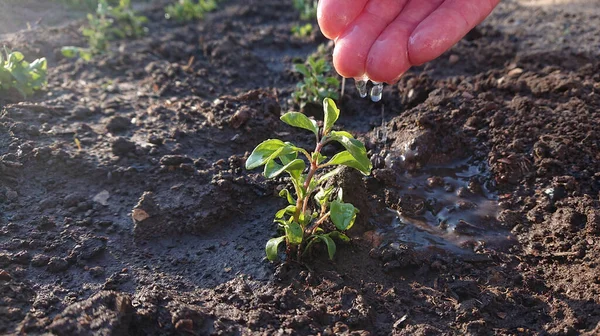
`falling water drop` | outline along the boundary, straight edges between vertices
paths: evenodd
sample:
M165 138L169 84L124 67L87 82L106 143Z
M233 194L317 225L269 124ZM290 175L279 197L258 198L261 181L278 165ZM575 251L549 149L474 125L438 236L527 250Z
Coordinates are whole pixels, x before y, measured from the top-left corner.
M367 95L367 84L368 80L366 79L355 79L355 84L361 98L365 98Z
M373 82L373 86L371 90L371 99L373 102L377 102L381 100L382 96L383 87L383 83Z

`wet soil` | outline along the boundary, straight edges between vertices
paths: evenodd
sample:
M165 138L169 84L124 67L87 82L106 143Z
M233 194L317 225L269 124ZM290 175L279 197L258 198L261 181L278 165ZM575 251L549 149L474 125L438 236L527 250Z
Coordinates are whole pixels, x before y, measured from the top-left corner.
M84 44L70 28L59 28L18 34L5 41L30 57L47 56L51 63L48 90L26 100L9 93L0 99L0 334L117 335L370 335L595 335L600 333L600 61L594 50L527 48L519 34L501 28L497 21L510 15L502 12L473 31L454 48L434 62L411 70L397 85L386 86L381 103L360 99L350 80L340 101L341 125L365 142L375 169L369 178L347 170L333 180L361 210L350 244L340 246L333 262L315 253L304 264L271 264L264 259L264 243L277 231L271 216L283 203L277 192L288 183L285 179L271 181L243 168L245 159L256 144L272 136L307 145L312 138L279 122L280 113L295 108L288 100L298 78L291 70L294 59L303 59L325 40L318 34L303 39L292 37L289 30L298 18L290 4L272 0L246 2L230 0L201 22L183 25L165 21L161 9L148 9L150 36L138 40L114 42L111 53L86 62L61 59L58 51L64 42ZM549 37L535 46L552 45Z

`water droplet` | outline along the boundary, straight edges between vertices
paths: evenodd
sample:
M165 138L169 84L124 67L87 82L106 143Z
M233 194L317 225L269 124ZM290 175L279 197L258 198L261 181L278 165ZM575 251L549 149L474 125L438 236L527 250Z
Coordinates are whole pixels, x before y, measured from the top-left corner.
M383 83L373 82L373 86L371 90L371 99L373 102L377 102L381 100L382 96L383 88Z
M365 98L367 95L367 79L355 79L355 84L361 98Z

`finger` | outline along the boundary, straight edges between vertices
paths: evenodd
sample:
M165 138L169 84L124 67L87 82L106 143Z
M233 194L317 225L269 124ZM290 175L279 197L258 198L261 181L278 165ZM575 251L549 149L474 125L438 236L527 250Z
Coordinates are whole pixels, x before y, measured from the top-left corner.
M365 7L363 11L344 31L337 39L333 55L333 59L334 65L339 74L345 77L363 77L365 73L366 62L369 51L373 43L389 23L399 14L407 0L371 0Z
M478 24L490 14L493 9L499 2L499 0L447 0L436 10L419 24L409 38L408 47L408 51L410 62L415 65L422 64L436 58L456 43Z
M348 25L358 17L363 10L368 0L322 0L318 2L317 14L318 22L322 33L329 39L335 39L345 30Z
M433 11L439 7L443 0L432 0L428 1L418 0L411 0L394 20L377 38L371 47L368 56L366 64L366 72L369 79L378 82L385 82L392 83L411 67L408 51L408 41L411 34L421 21L430 15Z

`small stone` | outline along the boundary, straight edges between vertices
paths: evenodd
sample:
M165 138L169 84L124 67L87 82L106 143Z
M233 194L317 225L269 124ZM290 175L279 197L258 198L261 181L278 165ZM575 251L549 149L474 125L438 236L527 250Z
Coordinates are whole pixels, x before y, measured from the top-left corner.
M459 62L460 58L458 55L454 54L453 54L449 56L449 64L452 65L453 65Z
M507 73L508 77L516 77L523 73L523 69L519 68L514 68Z
M110 193L106 190L104 190L94 196L93 201L100 204L104 206L107 206L108 204L108 200L110 197Z

